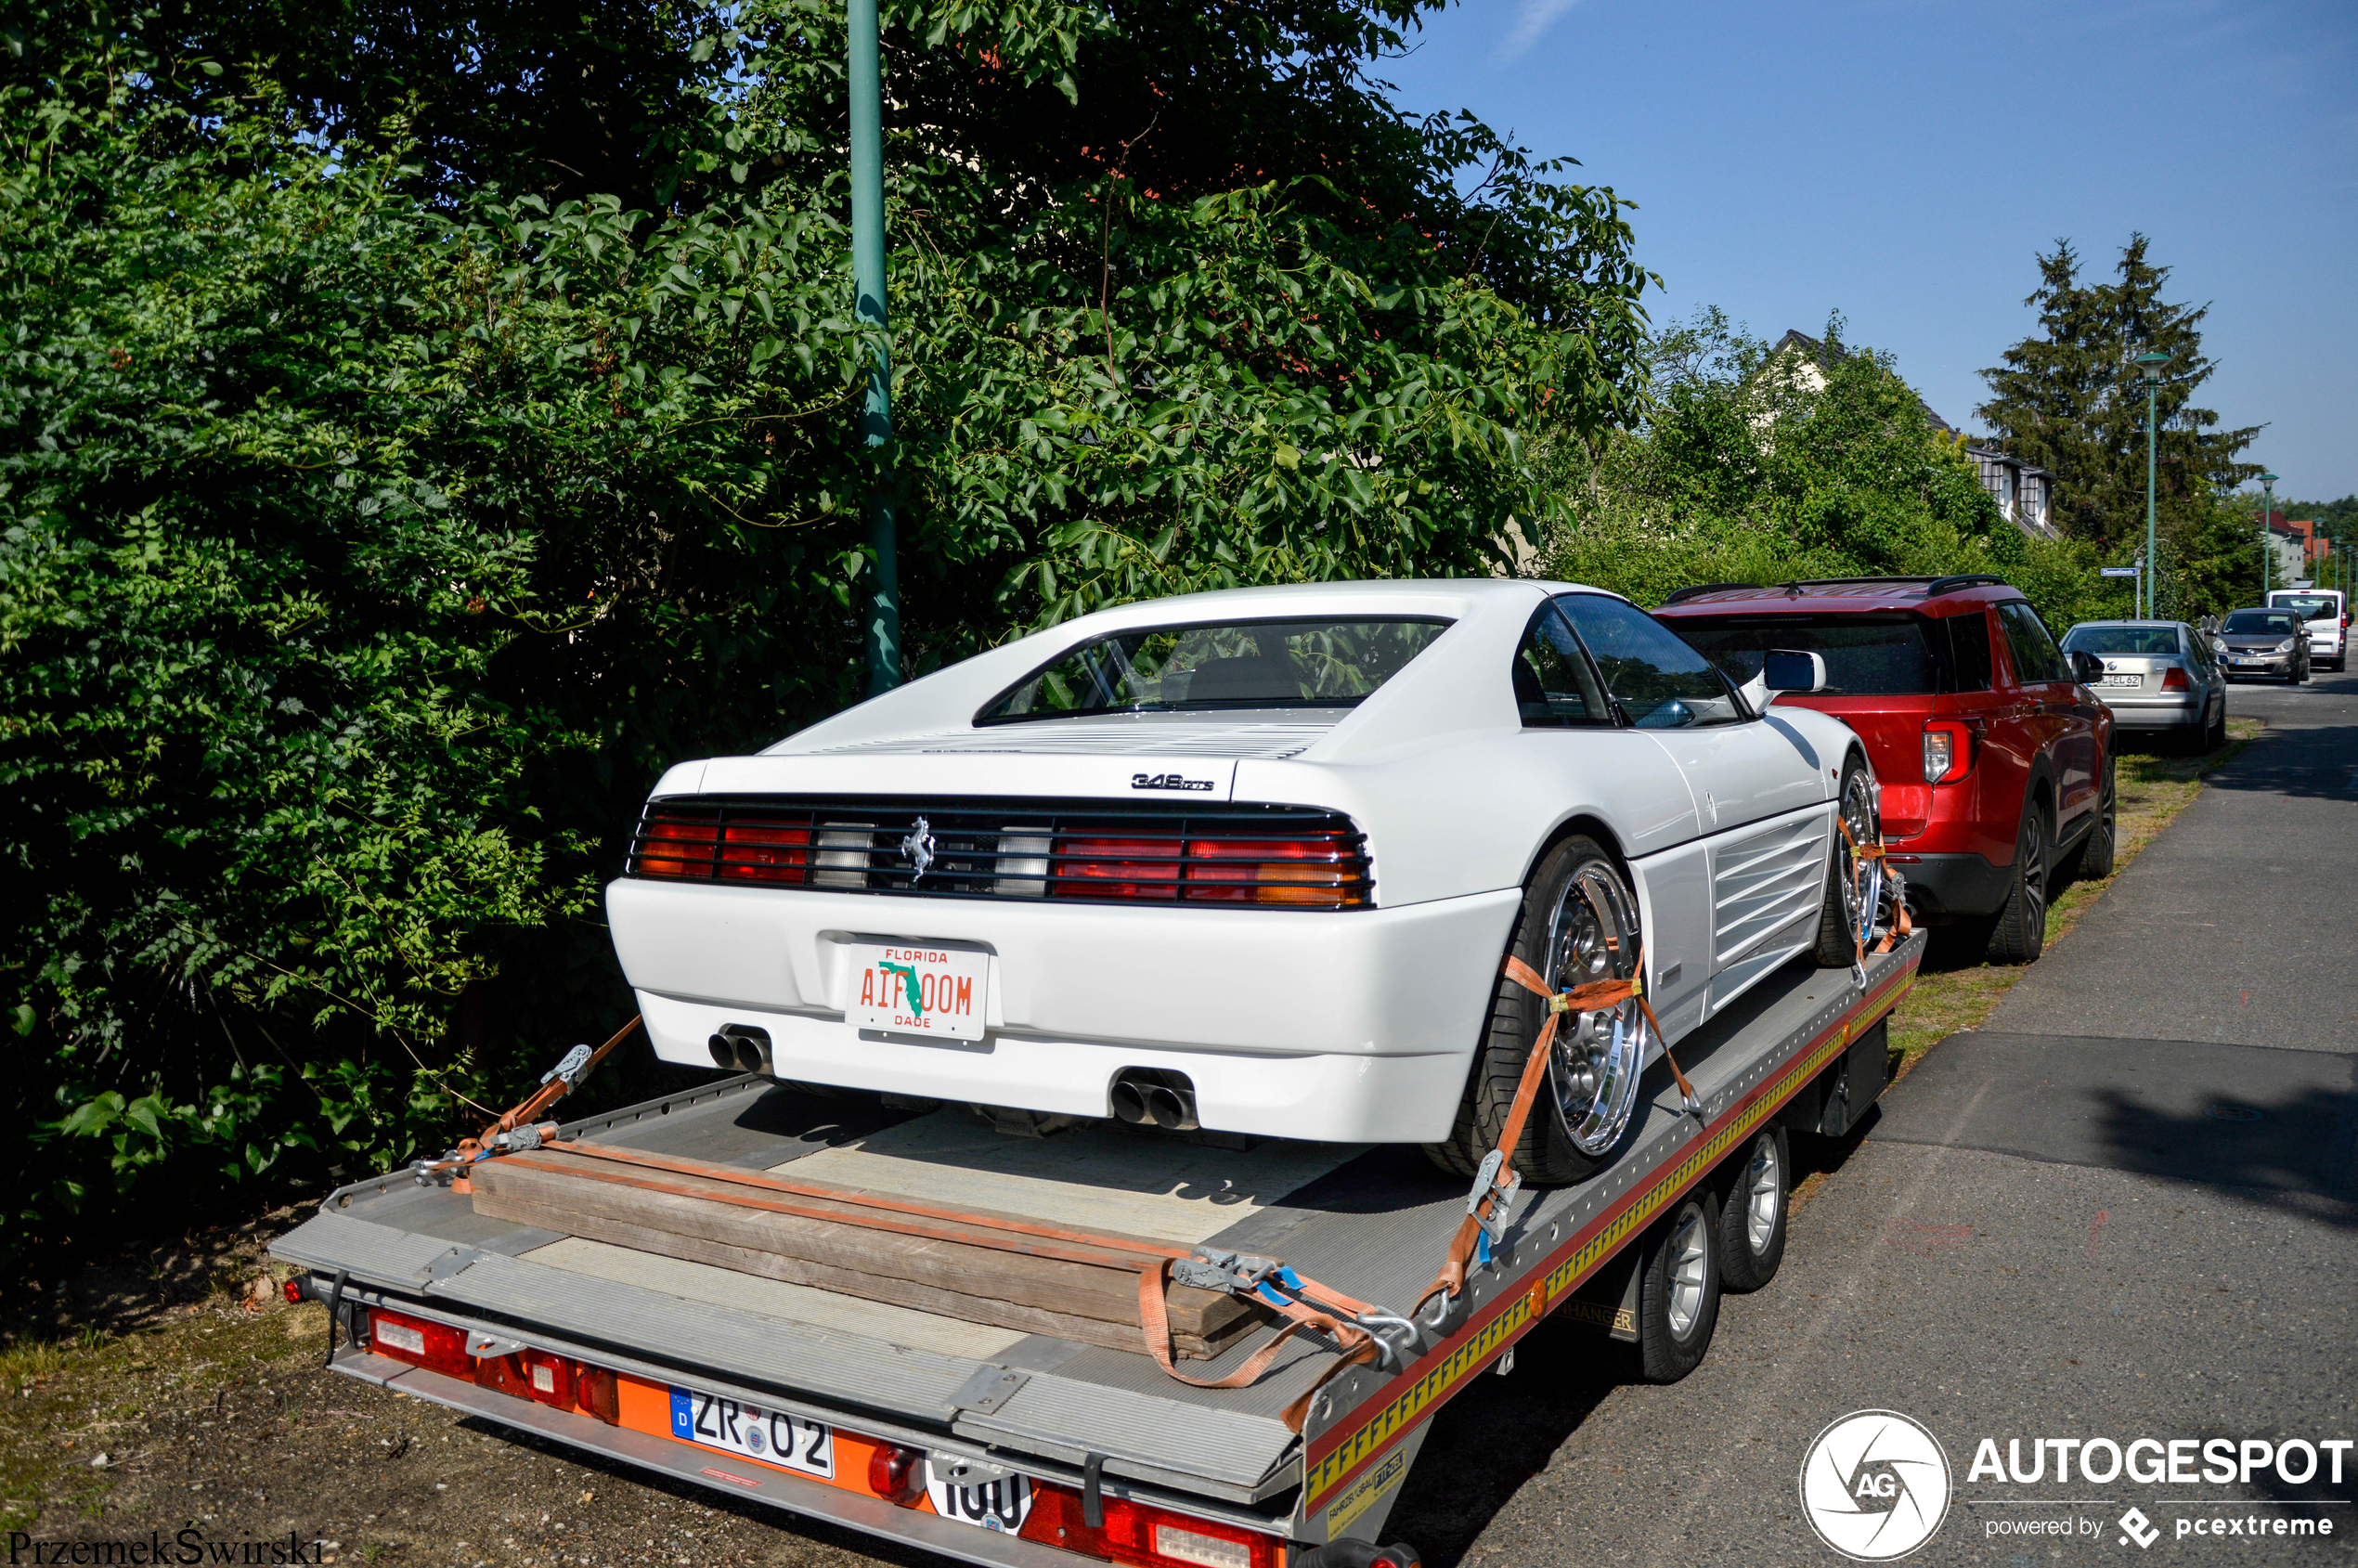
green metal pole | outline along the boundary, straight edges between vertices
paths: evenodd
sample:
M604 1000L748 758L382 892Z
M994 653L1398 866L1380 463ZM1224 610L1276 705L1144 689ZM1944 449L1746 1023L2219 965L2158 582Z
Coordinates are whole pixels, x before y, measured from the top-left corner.
M855 314L880 337L869 366L860 429L865 446L872 450L886 447L891 436L889 351L884 337L888 327L881 136L880 30L877 0L847 0L849 30L848 77ZM890 474L879 474L866 512L874 564L864 642L869 696L896 688L902 679L894 494Z
M2148 486L2146 569L2144 580L2147 619L2157 618L2157 556L2156 549L2156 414L2157 393L2157 379L2149 374L2146 379L2148 389Z

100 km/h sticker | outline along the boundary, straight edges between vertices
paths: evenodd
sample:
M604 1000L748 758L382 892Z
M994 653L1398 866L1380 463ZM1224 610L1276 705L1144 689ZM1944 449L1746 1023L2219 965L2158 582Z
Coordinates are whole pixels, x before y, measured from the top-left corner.
M976 1041L984 1036L988 996L989 953L969 949L941 948L914 943L851 946L850 956L859 966L850 978L846 1010L847 1021L861 1029Z
M672 1435L680 1440L824 1479L832 1479L834 1457L831 1431L826 1425L780 1410L755 1407L730 1397L672 1385L668 1388Z

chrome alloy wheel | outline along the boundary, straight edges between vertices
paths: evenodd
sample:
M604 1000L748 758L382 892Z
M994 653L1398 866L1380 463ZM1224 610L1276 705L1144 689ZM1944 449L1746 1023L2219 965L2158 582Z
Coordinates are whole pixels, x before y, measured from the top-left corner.
M1552 1095L1565 1133L1577 1151L1594 1158L1607 1153L1621 1136L1631 1113L1650 1037L1639 1004L1634 997L1612 1008L1564 1015L1556 1034L1549 1074ZM1580 867L1564 889L1550 921L1544 974L1552 989L1560 991L1591 981L1632 978L1639 959L1639 927L1632 901L1608 863L1593 860Z
M1745 1180L1745 1221L1747 1244L1756 1257L1764 1252L1773 1238L1781 1198L1781 1173L1774 1137L1756 1138Z
M2021 852L2023 859L2021 873L2025 930L2043 931L2047 914L2048 895L2048 872L2043 817L2034 805L2025 812Z
M1861 862L1852 845L1868 846L1879 842L1879 823L1872 783L1864 769L1848 774L1838 808L1841 822L1850 830L1846 840L1837 832L1837 862L1846 928L1865 947L1872 947L1877 940L1875 926L1881 911L1885 867L1879 857Z
M1694 1328L1700 1315L1712 1266L1702 1209L1691 1203L1678 1215L1670 1242L1670 1253L1666 1268L1668 1290L1666 1308L1667 1325L1674 1338L1684 1340Z

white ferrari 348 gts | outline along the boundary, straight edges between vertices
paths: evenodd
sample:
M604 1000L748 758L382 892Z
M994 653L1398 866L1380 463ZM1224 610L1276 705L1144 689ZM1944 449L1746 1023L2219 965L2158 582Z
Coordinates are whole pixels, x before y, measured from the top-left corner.
M1561 987L1637 972L1670 1044L1788 960L1848 966L1859 917L1849 844L1875 841L1875 790L1860 744L1840 720L1736 686L1661 623L1619 596L1567 584L1473 580L1348 583L1219 592L1131 604L1016 641L838 714L762 752L678 765L655 785L607 905L619 958L663 1059L757 1069L791 1080L1031 1113L1327 1141L1418 1143L1466 1173L1497 1138L1546 1004L1500 972L1511 953ZM1555 1114L1530 1117L1515 1165L1533 1182L1577 1181L1604 1160L1627 1124L1639 1074L1661 1051L1634 1000L1559 1032L1548 1085ZM1823 667L1806 653L1768 662L1781 689L1815 689Z

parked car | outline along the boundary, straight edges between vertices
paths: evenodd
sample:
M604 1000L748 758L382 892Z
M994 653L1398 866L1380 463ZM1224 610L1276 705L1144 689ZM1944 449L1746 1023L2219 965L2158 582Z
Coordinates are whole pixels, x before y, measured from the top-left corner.
M2311 645L2300 612L2295 608L2247 607L2231 612L2222 624L2221 635L2225 672L2229 679L2252 678L2280 679L2289 685L2305 682L2311 674Z
M1795 955L1849 965L1853 862L1836 812L1862 842L1875 832L1868 753L1839 719L1779 704L1765 713L1682 640L1624 598L1571 585L1505 581L1343 583L1228 591L1131 604L1017 640L863 703L756 755L681 763L657 783L607 904L615 943L657 1053L670 1062L759 1067L784 1078L1051 1116L1120 1118L1301 1139L1422 1143L1469 1174L1497 1135L1547 1007L1500 971L1510 953L1559 984L1637 976L1674 1043ZM1531 1180L1568 1181L1592 1171L1620 1138L1652 1039L1636 1001L1579 1016L1550 1062L1549 1115L1532 1118L1517 1167Z
M2341 590L2312 589L2271 590L2266 597L2267 606L2290 608L2304 618L2313 667L2320 663L2336 673L2346 669L2346 640L2351 618Z
M2076 624L2062 641L2066 654L2085 653L2102 661L2103 673L2088 683L2111 711L2118 730L2126 736L2149 735L2180 751L2200 751L2224 745L2226 713L2226 679L2203 635L2190 624L2168 621L2105 621Z
M1995 576L1802 580L1775 586L1719 585L1679 590L1657 613L1733 679L1743 680L1771 648L1816 651L1828 664L1826 690L1780 699L1778 712L1804 705L1845 720L1862 739L1883 790L1881 813L1893 865L1906 876L1911 907L1924 923L1955 927L1999 962L2030 962L2041 954L2050 890L2062 878L2109 875L2115 854L2114 719L2084 683L2103 673L2099 660L2064 654L2025 597Z

